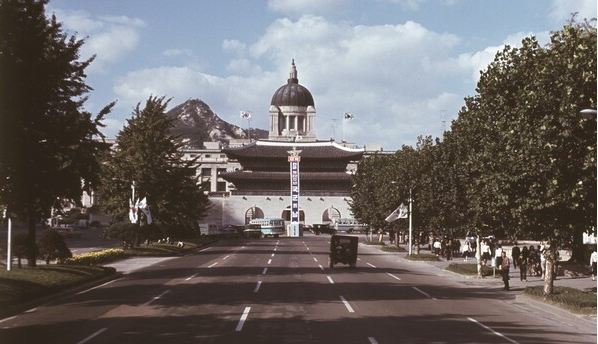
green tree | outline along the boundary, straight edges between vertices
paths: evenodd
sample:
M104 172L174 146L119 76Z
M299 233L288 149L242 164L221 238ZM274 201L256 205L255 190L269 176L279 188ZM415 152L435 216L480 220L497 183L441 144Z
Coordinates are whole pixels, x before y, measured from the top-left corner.
M40 256L45 260L46 264L49 264L51 260L55 260L56 259L60 260L73 257L70 250L67 246L62 236L55 230L50 229L42 231L36 241Z
M169 101L152 96L145 103L145 108L138 104L127 124L117 137L113 151L106 156L103 169L101 186L98 191L102 200L101 205L102 211L110 215L118 221L124 221L128 219L129 205L131 197L131 184L135 184L136 198L147 198L153 220L162 223L174 225L187 229L190 233L197 228L197 220L204 217L210 204L203 185L199 184L195 172L195 160L185 161L178 145L169 133L172 126L172 120L164 114Z
M524 236L547 241L550 248L546 293L552 293L551 265L557 248L579 241L581 234L596 224L596 122L583 121L579 115L580 109L596 107L596 28L589 25L573 23L552 34L551 43L542 48L534 37L523 39L521 48L505 47L482 74L478 86L478 95L466 99L466 105L455 124L455 147L466 154L461 153L471 225L485 227L512 237ZM581 253L574 244L574 260Z
M54 16L48 19L45 15L46 0L0 0L0 69L2 73L0 80L0 170L0 203L7 207L9 215L27 224L29 231L28 242L31 247L28 265L35 266L36 258L34 249L36 224L43 218L48 217L52 206L60 208L64 201L79 203L83 190L87 190L97 182L99 167L96 156L105 147L98 137L103 137L99 130L103 116L109 112L112 104L108 105L95 117L82 109L90 88L85 83L85 68L94 60L79 61L79 51L84 41L62 33L62 28Z

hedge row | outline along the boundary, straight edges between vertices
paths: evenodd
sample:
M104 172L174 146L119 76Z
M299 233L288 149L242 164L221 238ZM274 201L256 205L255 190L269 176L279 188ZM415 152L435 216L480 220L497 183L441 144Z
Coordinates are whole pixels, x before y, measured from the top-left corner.
M116 260L121 259L128 258L130 255L120 248L113 248L100 251L91 252L78 255L72 257L65 260L63 264L74 265L99 265Z

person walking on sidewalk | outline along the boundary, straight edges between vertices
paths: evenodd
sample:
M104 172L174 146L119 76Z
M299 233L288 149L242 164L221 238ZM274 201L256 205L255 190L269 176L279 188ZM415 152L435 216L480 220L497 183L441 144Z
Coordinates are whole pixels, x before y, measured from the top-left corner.
M499 267L500 270L502 275L502 279L504 284L504 288L503 288L505 291L509 291L509 282L510 262L510 258L508 257L507 256L505 251L503 250L501 254L501 259L502 257L501 263Z
M590 263L592 270L592 278L593 282L596 278L597 272L598 255L596 251L596 248L594 248L590 257Z
M516 241L515 244L513 248L512 249L512 255L513 267L516 269L518 265L519 257L521 252L519 247L518 246Z
M528 253L529 255L528 248L524 245L518 258L519 259L520 279L522 281L527 281L527 277L528 257Z

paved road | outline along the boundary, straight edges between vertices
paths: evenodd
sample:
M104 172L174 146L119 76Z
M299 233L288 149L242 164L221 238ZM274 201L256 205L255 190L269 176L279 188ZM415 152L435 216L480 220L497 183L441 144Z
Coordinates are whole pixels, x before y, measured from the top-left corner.
M118 278L99 286L59 298L12 317L0 320L0 342L13 344L38 342L67 344L104 343L381 343L596 343L596 329L584 327L540 311L516 300L513 294L500 291L498 287L477 284L476 281L454 278L428 264L412 263L370 247L360 246L360 259L355 270L338 264L334 269L328 268L328 236L307 236L302 238L226 241L183 257L145 261L153 264L144 268L131 268L137 260L117 263L129 266Z

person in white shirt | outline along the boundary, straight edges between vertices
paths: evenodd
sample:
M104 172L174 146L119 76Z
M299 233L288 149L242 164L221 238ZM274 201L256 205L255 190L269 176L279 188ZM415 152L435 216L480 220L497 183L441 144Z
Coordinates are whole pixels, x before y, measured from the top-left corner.
M590 264L592 268L592 280L594 281L596 278L597 273L597 269L598 255L596 251L596 248L594 248L592 253L590 257Z
M483 241L481 245L481 252L482 256L481 257L484 265L487 265L487 261L491 258L491 251L490 247L487 242L488 241Z

